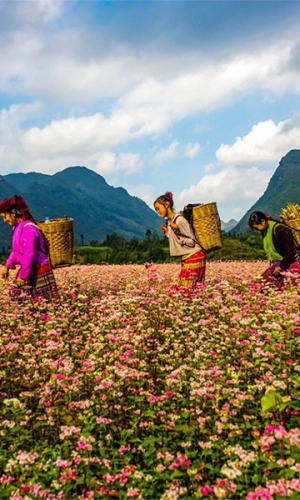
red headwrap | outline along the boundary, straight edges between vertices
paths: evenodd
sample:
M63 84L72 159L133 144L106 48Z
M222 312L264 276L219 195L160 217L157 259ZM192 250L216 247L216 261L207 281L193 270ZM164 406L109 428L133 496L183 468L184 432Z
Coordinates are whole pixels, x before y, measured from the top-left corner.
M34 220L25 201L23 197L19 195L14 195L13 197L4 199L0 204L0 213L9 212L13 210L14 209L20 212L21 216L23 220Z

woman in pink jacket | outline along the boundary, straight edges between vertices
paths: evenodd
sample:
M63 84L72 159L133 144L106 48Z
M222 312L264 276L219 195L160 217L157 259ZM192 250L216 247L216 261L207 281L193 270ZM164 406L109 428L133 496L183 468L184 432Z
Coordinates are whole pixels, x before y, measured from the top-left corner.
M5 222L13 227L12 243L12 251L7 260L5 266L2 271L2 277L7 280L10 269L14 269L19 266L16 276L10 289L10 296L19 297L24 294L35 299L38 298L58 297L58 291L52 268L49 259L45 237L37 225L29 210L27 205L22 196L15 195L11 198L7 198L0 202L0 214Z

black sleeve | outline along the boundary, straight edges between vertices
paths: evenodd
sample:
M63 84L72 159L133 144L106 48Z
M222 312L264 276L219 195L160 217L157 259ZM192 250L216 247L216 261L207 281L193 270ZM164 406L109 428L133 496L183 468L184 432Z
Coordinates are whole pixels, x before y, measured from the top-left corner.
M282 270L286 270L295 260L295 247L293 235L291 230L282 224L274 225L274 245L277 251L281 254L283 258L281 262L281 266Z

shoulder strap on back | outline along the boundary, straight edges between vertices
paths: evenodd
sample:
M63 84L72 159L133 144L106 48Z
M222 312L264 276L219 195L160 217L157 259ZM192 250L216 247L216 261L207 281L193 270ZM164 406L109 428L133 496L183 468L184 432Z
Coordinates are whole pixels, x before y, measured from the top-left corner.
M176 230L177 234L180 236L191 239L197 244L199 245L199 242L196 240L198 239L192 238L188 235L184 234L179 231L179 230L180 229ZM174 221L175 223L178 218L179 217L183 217L188 223L189 225L189 223L186 219L182 214L177 214L173 220L173 223Z
M29 222L25 224L24 227L31 226L33 226L40 230L40 229L37 225L32 222Z
M31 221L30 221L25 224L24 224L23 228L27 227L28 226L32 226L36 228L42 233L44 240L44 244L46 248L46 252L39 246L40 251L45 255L49 257L49 252L47 252L47 241L42 231L36 224Z

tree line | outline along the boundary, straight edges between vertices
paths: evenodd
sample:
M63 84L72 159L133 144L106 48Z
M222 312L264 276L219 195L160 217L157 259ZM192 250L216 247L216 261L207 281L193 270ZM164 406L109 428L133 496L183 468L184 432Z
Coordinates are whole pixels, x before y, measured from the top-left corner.
M130 240L126 240L123 236L115 232L107 236L104 241L100 242L96 240L92 240L89 246L84 245L75 247L75 262L81 264L126 264L130 263L137 264L142 264L148 262L166 263L177 260L169 256L169 248L167 239L158 235L157 231L146 230L144 240L139 240L135 237ZM232 232L223 233L223 245L222 249L208 253L207 259L211 261L220 260L265 260L265 253L263 249L261 236L259 234L247 233L237 235Z
M74 254L74 262L78 264L127 264L131 263L136 264L142 264L148 262L166 263L177 261L170 256L168 242L166 238L162 237L155 231L147 230L142 241L135 237L127 241L122 235L115 232L106 236L105 241L92 240L89 245L79 245L75 247ZM225 260L223 261L240 260L265 260L265 253L263 249L261 235L249 232L237 235L233 232L223 233L223 245L222 249L208 253L207 256L208 261ZM0 263L4 264L12 248L3 246L0 250Z

